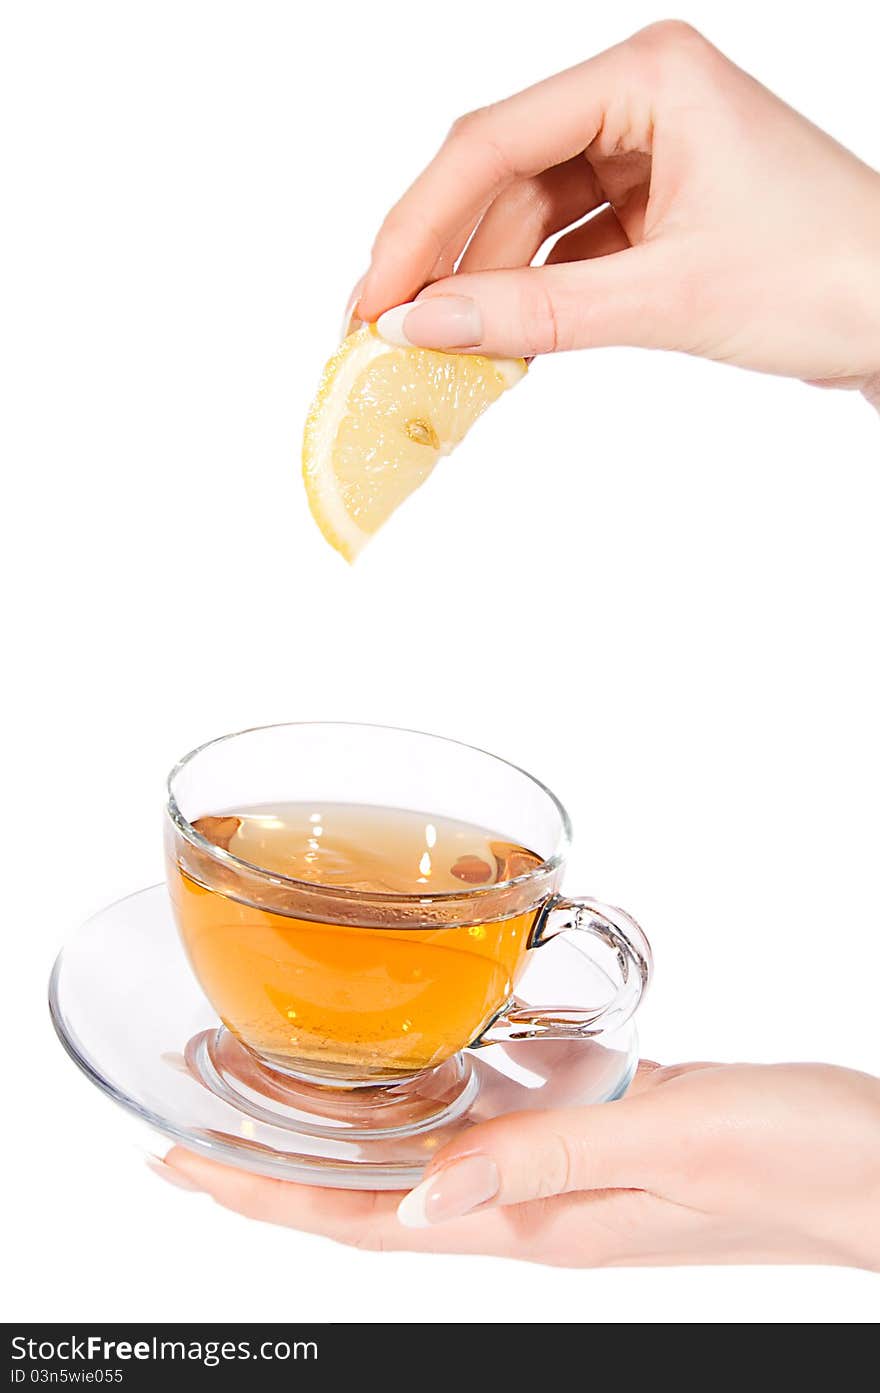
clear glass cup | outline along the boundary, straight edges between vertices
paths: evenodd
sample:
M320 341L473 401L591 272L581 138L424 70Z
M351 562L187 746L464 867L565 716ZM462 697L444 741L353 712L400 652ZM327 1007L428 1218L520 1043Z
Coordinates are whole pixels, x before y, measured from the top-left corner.
M535 778L500 758L451 740L406 730L340 723L296 723L257 728L213 740L181 759L169 776L166 827L168 879L175 916L193 970L232 1040L276 1091L288 1083L333 1088L394 1088L447 1071L463 1050L514 1040L596 1038L621 1027L635 1011L650 979L651 955L647 939L629 914L591 899L563 897L559 890L570 842L570 821L558 799ZM283 803L348 804L412 811L486 828L535 853L526 870L498 883L416 894L383 893L293 879L244 860L202 835L193 824L202 817ZM610 987L608 999L540 1007L518 1001L515 987L530 954L551 944L562 933L588 945ZM223 1049L221 1044L211 1067L214 1078Z

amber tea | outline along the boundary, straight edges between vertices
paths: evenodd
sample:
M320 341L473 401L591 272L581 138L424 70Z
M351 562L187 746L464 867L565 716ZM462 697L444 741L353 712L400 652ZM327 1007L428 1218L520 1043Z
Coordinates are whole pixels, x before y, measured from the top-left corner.
M505 917L479 919L480 896L473 895L474 922L419 927L415 897L484 889L528 873L543 864L539 855L484 828L418 812L340 803L288 803L225 809L192 821L197 833L236 860L190 851L185 860L174 854L168 881L186 950L199 981L227 1028L265 1059L308 1076L358 1080L401 1078L441 1062L473 1041L510 997L523 965L537 911L534 906ZM345 892L368 893L382 920L365 928L353 922ZM309 886L335 890L348 911L335 923L328 908L333 896L309 894ZM251 888L246 866L259 868L275 881L258 892ZM383 912L383 896L406 896L406 912L390 898Z

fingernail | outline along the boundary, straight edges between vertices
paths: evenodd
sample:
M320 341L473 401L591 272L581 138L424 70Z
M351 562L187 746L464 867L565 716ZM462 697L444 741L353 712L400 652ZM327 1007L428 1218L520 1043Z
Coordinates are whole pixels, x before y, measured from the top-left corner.
M440 1169L422 1182L403 1198L397 1210L397 1216L401 1224L410 1228L423 1228L442 1223L464 1216L496 1196L500 1187L500 1178L495 1162L487 1156L475 1155L460 1159Z
M362 325L363 321L353 314L361 297L367 273L364 273L356 283L351 293L345 310L340 337L343 339Z
M185 1190L197 1193L204 1193L201 1187L175 1168L167 1165L163 1159L149 1154L145 1159L148 1166L152 1172L173 1186Z
M463 296L438 296L394 307L379 317L376 328L381 337L395 346L416 346L439 349L467 348L479 345L482 337L482 318L476 302Z

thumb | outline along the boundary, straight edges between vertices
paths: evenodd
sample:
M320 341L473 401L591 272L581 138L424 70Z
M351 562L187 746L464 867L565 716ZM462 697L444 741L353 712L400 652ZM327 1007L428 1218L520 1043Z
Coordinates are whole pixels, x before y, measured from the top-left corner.
M676 279L667 249L653 242L589 260L526 268L459 274L431 284L413 302L387 310L376 323L380 336L395 344L454 351L475 351L498 357L525 357L577 348L616 345L678 348L682 297L676 290Z
M489 1205L511 1205L581 1190L652 1188L655 1177L654 1158L658 1149L658 1117L648 1095L637 1096L611 1103L541 1112L513 1113L478 1125L438 1151L421 1183L403 1199L398 1209L398 1220L407 1227L425 1227L459 1217Z

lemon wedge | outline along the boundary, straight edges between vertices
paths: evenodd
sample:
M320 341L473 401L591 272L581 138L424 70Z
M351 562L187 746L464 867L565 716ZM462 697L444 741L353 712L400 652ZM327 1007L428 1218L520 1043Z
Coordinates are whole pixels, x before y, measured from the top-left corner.
M350 333L327 364L305 426L302 457L304 480L311 512L328 542L351 562L388 518L430 474L439 458L455 448L485 409L526 374L525 360L506 360L389 345L370 324Z

